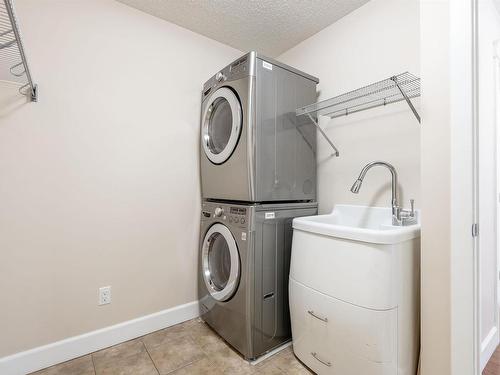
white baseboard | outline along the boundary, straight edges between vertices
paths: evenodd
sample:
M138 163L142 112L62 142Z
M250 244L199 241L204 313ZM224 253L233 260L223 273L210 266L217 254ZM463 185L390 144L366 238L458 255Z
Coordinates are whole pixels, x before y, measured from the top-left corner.
M59 341L5 357L0 358L0 375L22 375L82 356L125 341L195 318L199 316L199 303L196 301L121 323Z
M496 349L499 343L499 333L496 327L492 327L488 334L481 344L481 352L480 357L481 373Z

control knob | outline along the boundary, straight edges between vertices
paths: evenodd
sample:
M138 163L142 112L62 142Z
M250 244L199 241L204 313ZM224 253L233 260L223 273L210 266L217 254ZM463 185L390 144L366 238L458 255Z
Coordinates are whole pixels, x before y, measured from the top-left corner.
M218 72L215 77L215 79L219 82L223 81L225 78L224 74L222 72Z
M223 208L219 207L217 207L216 209L215 207L214 214L217 217L223 216L222 215L224 211Z

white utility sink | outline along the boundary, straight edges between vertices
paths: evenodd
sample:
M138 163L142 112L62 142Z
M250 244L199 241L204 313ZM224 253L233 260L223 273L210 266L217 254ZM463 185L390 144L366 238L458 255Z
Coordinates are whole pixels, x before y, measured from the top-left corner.
M414 375L416 371L419 346L420 227L419 212L415 211L417 224L408 226L392 226L392 208L386 208L346 205L336 205L332 214L297 218L293 220L293 235L289 291L292 331L295 353L301 360L318 374L339 375Z
M381 244L389 244L401 242L420 236L420 212L416 209L417 220L417 224L408 226L392 226L392 219L391 208L387 207L374 207L350 205L336 205L331 214L297 218L293 222L293 227L300 230L341 238Z

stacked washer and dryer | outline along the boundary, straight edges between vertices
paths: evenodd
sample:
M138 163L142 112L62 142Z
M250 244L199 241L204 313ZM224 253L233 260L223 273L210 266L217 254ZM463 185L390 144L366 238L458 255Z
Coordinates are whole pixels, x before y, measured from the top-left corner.
M203 200L201 216L199 271L199 295L202 319L247 359L252 360L278 347L291 340L291 332L288 299L288 282L292 236L292 221L294 217L315 215L317 211L316 194L316 127L309 120L294 115L296 108L315 102L318 79L305 73L251 51L223 69L204 84L202 95L200 162Z

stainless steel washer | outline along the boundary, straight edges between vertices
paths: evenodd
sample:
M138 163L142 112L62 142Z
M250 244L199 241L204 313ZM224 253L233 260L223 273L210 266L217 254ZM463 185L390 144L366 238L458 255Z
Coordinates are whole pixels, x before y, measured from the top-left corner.
M286 65L251 52L224 68L205 83L202 95L200 164L201 168L202 194L204 198L251 202L288 201L308 201L316 199L316 127L304 116L296 117L295 112L296 108L315 102L318 79Z
M315 215L317 211L317 203L241 204L233 204L215 201L203 201L201 220L199 276L198 286L202 319L247 359L254 359L291 339L291 333L288 300L288 282L292 237L292 221L294 217Z

